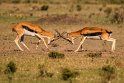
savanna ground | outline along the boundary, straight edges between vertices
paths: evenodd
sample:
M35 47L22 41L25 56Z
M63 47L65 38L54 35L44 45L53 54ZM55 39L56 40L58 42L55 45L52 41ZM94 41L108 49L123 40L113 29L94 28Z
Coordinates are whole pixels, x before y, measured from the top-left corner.
M5 70L7 64L11 61L12 61L16 64L17 70L13 77L12 83L67 83L70 81L66 81L62 80L61 76L61 72L63 68L70 68L68 69L79 71L80 75L71 81L74 83L101 83L102 78L99 74L99 69L108 64L114 66L116 69L116 74L115 78L110 81L113 83L123 83L124 81L124 46L124 30L124 23L119 21L119 23L110 21L111 17L107 16L106 12L104 11L108 8L111 8L113 12L116 9L120 10L124 8L123 4L91 4L87 2L85 4L73 2L69 3L69 0L67 4L64 0L63 1L59 3L59 1L55 3L50 2L38 3L20 3L16 4L12 3L1 3L0 6L0 83L8 83L8 79L6 74L4 74L4 70ZM81 39L81 37L80 37L75 40L75 44L73 45L66 41L61 38L59 40L55 41L50 45L49 46L49 50L46 49L43 43L44 42L41 42L39 47L40 48L36 49L36 44L38 41L38 39L34 37L27 36L25 37L25 41L26 45L30 48L31 51L27 51L24 47L25 51L23 52L19 51L17 47L14 42L14 40L16 37L16 33L13 33L11 29L15 24L15 23L22 22L24 21L33 22L33 23L40 24L43 29L50 31L54 33L55 33L54 29L56 29L61 33L65 31L69 32L74 31L81 29L86 26L90 26L101 27L112 30L114 32L113 33L112 37L116 39L117 39L116 48L115 52L111 52L111 42L106 42L99 40L85 40L83 48L84 46L85 51L76 52L78 53L73 52L77 47ZM54 74L52 78L46 77L40 78L38 77L39 73L38 65L44 65L47 71L51 72ZM48 57L48 53L52 51L56 51L65 54L65 58L61 59L52 59ZM93 52L98 52L103 53L101 57L94 58L93 62L91 58L86 56L89 53L95 53ZM48 6L48 10L42 10L42 9L43 4ZM123 12L124 10L120 11Z

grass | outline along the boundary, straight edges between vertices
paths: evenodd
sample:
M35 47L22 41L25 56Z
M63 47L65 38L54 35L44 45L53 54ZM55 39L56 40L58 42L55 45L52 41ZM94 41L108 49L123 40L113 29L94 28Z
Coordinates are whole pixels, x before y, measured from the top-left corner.
M38 17L28 17L22 18L18 18L14 16L0 16L0 22L3 23L15 23L25 21L30 21L38 19Z
M81 56L81 54L78 54L75 58L75 55L71 54L66 55L65 59L56 59L58 60L53 59L49 59L46 53L45 55L39 54L26 54L20 53L20 55L14 54L9 54L9 56L1 56L0 60L1 62L1 66L2 72L4 69L6 64L10 61L14 61L16 64L18 69L14 76L13 81L13 83L36 83L34 82L49 83L51 80L51 83L58 83L56 82L63 83L68 83L68 81L63 81L60 76L61 74L61 68L64 67L69 67L69 68L80 72L80 76L77 77L77 79L72 79L73 83L92 83L98 83L102 80L100 80L99 72L99 68L106 63L105 62L106 58L99 58L95 60L95 61L91 63L91 60L88 58ZM37 68L39 64L45 64L46 69L50 72L54 73L54 76L51 78L47 78L37 79L37 75L39 70ZM117 78L111 81L114 83L119 83L123 82L123 78L124 76L123 72L123 68L118 68L118 71ZM8 82L5 80L7 80L6 76L3 75L5 74L1 74L0 77L2 77L2 79L0 79L0 82L4 83ZM109 58L108 56L108 60L111 61L112 58L111 57ZM113 59L112 62L114 61ZM88 65L83 65L86 64ZM76 62L73 62L74 61Z
M50 52L48 55L49 57L53 59L60 58L64 58L65 55L61 53L57 52Z
M113 24L109 24L108 22L100 23L103 22L104 16L103 12L100 12L100 16L96 15L90 18L87 16L92 13L99 13L98 9L102 6L100 5L95 6L93 5L87 5L81 6L81 10L77 12L75 8L73 12L69 12L70 3L69 5L63 4L57 6L57 4L50 4L49 7L48 11L33 11L33 13L37 12L37 16L31 16L24 18L19 18L12 16L0 16L0 26L1 31L0 36L1 43L0 44L0 83L8 83L8 79L6 75L2 72L5 70L7 64L12 60L15 64L16 62L17 71L14 75L12 82L13 83L69 83L69 81L65 81L61 79L61 69L64 68L69 68L69 69L78 71L80 74L77 78L73 79L72 80L73 83L99 83L101 82L101 78L99 75L99 68L103 68L101 67L109 63L109 64L114 65L117 67L117 77L111 81L113 82L111 83L123 83L124 81L124 73L123 45L124 45L123 40L123 28L119 28L117 27L121 25ZM79 43L80 39L80 38L76 39L74 45L72 45L62 39L60 39L54 42L58 45L57 47L53 47L49 45L50 49L50 51L59 51L59 52L64 54L65 56L64 58L60 59L52 59L47 56L49 52L45 50L45 46L41 43L38 49L34 49L36 45L32 43L39 41L35 38L31 37L25 37L25 41L26 45L32 50L30 52L26 51L22 52L16 50L18 49L15 45L13 41L15 39L16 35L15 33L12 33L8 25L12 23L15 23L23 21L34 21L42 17L39 16L44 16L48 14L49 15L60 15L67 14L71 16L80 15L82 19L83 17L83 22L80 24L63 24L56 22L55 24L51 23L52 24L46 23L42 24L42 27L46 30L54 32L54 29L58 29L61 32L65 31L69 32L81 29L85 26L94 26L105 27L113 30L113 37L117 38L117 49L118 50L113 53L109 52L110 48L110 43L108 43L105 47L107 50L107 52L102 52L102 56L99 57L101 58L97 58L92 62L91 63L91 58L85 56L86 54L95 52L99 51L101 52L103 48L102 43L104 42L98 41L86 40L83 45L85 49L89 49L86 51L75 53L73 52L77 47ZM47 77L43 78L37 78L38 74L38 65L40 64L44 64L47 71L54 74L52 78ZM21 6L18 8L22 9L25 7ZM69 52L64 50L73 50ZM25 12L21 10L22 13ZM32 7L31 3L30 6ZM25 9L23 10L26 10L26 6ZM67 10L64 9L67 8ZM4 10L1 11L4 12Z

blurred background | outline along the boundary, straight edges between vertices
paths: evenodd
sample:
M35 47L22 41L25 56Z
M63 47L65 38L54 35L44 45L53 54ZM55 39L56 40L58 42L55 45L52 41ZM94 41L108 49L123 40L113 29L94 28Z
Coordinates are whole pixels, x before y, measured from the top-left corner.
M78 23L78 24L81 23L85 24L86 23L101 23L99 24L106 23L115 23L120 24L118 23L123 23L124 17L124 8L123 3L124 5L124 0L60 0L62 1L58 0L0 0L0 21L4 21L7 22L11 21L11 23L13 23L17 22L21 20L22 21L23 19L26 20L26 18L31 19L39 18L39 20L37 20L41 23L44 22L49 23L54 22L66 23L68 24L69 22L73 24ZM8 19L5 18L10 18L10 20Z
M124 0L0 0L0 83L124 83ZM55 33L56 28L60 33L65 32L69 32L76 31L84 27L89 26L99 27L109 29L113 31L112 38L117 39L116 48L115 52L110 52L111 46L111 42L107 42L98 40L86 40L83 45L85 51L81 51L76 53L73 52L78 46L80 42L82 37L75 39L75 43L76 44L72 45L66 41L61 38L49 45L49 50L47 50L41 41L39 48L35 49L38 39L34 37L26 36L24 43L32 50L29 52L24 47L24 52L19 51L17 47L14 42L14 40L17 36L15 32L14 34L11 29L17 22L31 22L40 25L44 29L51 32Z

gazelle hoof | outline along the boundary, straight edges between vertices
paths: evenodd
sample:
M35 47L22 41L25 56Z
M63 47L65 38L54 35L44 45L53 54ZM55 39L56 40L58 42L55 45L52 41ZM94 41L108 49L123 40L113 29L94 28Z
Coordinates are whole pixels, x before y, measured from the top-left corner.
M78 52L78 50L76 50L73 52Z
M20 49L20 51L25 51L21 49Z

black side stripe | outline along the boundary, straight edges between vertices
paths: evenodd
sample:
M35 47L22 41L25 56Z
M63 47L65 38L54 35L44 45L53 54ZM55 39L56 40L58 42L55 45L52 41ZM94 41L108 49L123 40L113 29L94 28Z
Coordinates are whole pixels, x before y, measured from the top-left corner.
M37 32L33 30L26 26L22 25L23 28L31 32L33 32L37 33Z
M102 34L101 32L95 32L97 33L92 33L82 34L85 36L98 36Z

